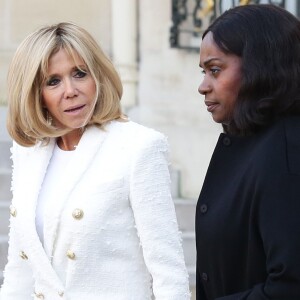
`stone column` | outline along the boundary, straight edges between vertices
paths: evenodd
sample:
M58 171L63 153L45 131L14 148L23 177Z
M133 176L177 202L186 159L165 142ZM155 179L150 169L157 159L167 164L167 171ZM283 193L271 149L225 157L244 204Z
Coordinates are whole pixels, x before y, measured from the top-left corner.
M137 0L112 0L112 51L113 61L121 77L124 89L122 101L122 106L126 109L136 105L137 91L137 47L138 49L137 40Z

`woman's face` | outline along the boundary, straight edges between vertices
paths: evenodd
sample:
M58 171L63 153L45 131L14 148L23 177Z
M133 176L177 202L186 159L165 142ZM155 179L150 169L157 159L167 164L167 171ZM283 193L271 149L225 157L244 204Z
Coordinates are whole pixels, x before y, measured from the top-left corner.
M210 112L215 122L226 124L232 119L233 110L240 87L241 79L241 58L232 54L227 54L221 51L214 41L212 32L208 32L202 41L200 53L200 67L203 68L204 78L198 89L199 93L205 96L205 102L208 112Z
M54 123L57 127L62 128L77 129L85 126L90 119L95 107L96 98L96 84L87 67L83 60L75 53L74 58L69 55L63 48L50 57L48 70L46 80L42 87L42 95L43 103L46 107L51 115Z

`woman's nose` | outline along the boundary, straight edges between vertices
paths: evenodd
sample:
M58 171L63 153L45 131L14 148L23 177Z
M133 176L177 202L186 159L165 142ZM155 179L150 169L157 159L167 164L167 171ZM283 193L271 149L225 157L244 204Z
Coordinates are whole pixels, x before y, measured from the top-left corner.
M211 89L211 88L206 76L204 76L204 77L198 88L198 92L203 95L207 94Z
M70 79L66 79L64 83L64 88L65 88L64 92L65 98L71 98L78 95L78 92L76 86L72 80Z

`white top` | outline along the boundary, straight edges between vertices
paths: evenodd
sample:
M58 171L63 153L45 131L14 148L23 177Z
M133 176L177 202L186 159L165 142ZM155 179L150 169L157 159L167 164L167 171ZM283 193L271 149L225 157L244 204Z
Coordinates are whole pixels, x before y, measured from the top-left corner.
M66 151L62 150L56 145L54 149L53 154L50 160L39 195L37 203L36 214L36 227L38 235L42 244L44 243L44 217L45 209L51 213L51 209L54 210L54 208L60 205L59 201L62 201L62 199L55 196L55 192L60 183L62 179L62 175L64 170L68 165L73 155L74 151Z

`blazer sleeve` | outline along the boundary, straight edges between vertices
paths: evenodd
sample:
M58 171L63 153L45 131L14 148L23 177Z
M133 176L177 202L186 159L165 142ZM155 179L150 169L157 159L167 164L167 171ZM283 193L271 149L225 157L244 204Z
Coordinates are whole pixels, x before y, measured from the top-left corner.
M18 249L18 242L14 216L10 218L10 224L9 242L8 253L8 261L5 267L4 272L4 279L3 284L0 291L0 300L27 300L32 299L34 281L32 272L27 260L21 258L20 255L21 250Z
M184 260L183 251L180 238L173 200L170 191L170 180L167 157L168 151L168 146L165 138L160 134L156 132L146 138L143 136L143 142L140 142L140 147L136 152L133 159L130 177L130 199L138 233L142 247L145 262L153 280L153 292L156 300L185 300L190 298L188 275Z
M34 281L32 272L27 260L22 259L20 256L21 249L19 249L17 222L18 218L18 212L16 212L16 215L10 217L9 241L8 254L8 261L5 267L4 272L4 280L0 292L0 300L25 300L32 299L33 289L33 285ZM12 149L13 169L12 191L14 192L16 181L18 165L17 160L17 149L18 147L15 142Z

